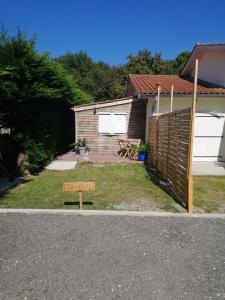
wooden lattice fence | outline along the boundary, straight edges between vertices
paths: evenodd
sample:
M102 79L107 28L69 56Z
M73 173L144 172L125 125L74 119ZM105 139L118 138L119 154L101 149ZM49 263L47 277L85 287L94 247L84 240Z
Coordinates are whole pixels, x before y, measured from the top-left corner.
M160 171L162 176L170 186L170 188L184 206L187 207L189 192L189 186L188 181L190 177L189 155L191 150L190 147L191 130L192 112L191 107L183 110L175 112L163 114L162 115L150 117L148 134L149 152L148 159L150 165Z

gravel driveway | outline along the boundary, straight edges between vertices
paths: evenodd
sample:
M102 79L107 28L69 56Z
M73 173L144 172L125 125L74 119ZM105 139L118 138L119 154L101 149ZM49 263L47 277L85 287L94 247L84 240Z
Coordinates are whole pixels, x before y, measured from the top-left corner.
M60 299L80 300L93 299L108 300L129 299L133 300L170 299L225 299L225 221L221 219L204 219L173 217L137 217L105 216L37 215L15 214L0 214L0 299L8 300L19 299Z

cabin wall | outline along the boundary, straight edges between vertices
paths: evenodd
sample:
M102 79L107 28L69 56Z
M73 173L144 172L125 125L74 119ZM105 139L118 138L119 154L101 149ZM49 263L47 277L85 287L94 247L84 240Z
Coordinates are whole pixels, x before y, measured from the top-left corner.
M146 104L144 100L140 100L129 103L116 105L108 107L102 108L97 108L96 111L93 109L81 111L76 112L76 138L86 138L91 152L104 153L116 154L119 149L118 139L138 138L144 141L145 137L146 119ZM118 135L107 135L99 134L98 129L98 117L100 112L108 112L113 113L115 112L126 113L126 134Z

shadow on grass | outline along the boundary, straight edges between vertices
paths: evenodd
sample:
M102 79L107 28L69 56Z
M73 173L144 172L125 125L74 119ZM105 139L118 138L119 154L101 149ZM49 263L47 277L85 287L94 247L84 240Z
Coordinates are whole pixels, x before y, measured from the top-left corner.
M10 177L7 179L8 178L4 178L4 182L1 184L1 180L3 180L3 178L0 178L0 187L1 185L0 193L0 201L3 201L5 197L9 194L11 190L20 185L23 184L30 183L28 182L33 181L33 178L18 178Z
M79 201L66 201L65 200L64 205L74 205L79 206L80 205ZM82 201L83 205L88 205L92 206L93 204L93 202L91 201L83 201L83 203Z
M179 205L183 208L186 209L187 207L171 189L168 183L168 182L165 181L160 172L156 169L151 168L147 162L145 162L144 166L146 170L148 175L147 178L153 183L159 187L163 190Z

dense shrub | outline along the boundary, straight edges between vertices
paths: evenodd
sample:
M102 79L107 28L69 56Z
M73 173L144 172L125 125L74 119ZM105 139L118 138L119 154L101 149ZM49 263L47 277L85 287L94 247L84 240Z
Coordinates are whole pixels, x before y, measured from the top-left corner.
M35 141L36 140L30 139L28 141L24 142L24 148L25 152L28 156L28 169L30 173L37 173L53 158L52 155L51 151L49 151L43 143Z
M55 61L51 60L48 54L40 54L35 50L35 39L28 39L19 30L16 36L10 37L4 29L0 35L0 108L1 126L4 128L10 128L10 140L3 146L4 160L8 163L9 159L8 155L13 152L12 158L16 166L16 158L23 150L28 156L29 166L30 172L35 172L39 170L53 157L68 149L68 145L73 141L73 115L70 109L71 105L90 102L92 98L82 91L78 87L72 78L63 67L63 66ZM16 145L13 150L11 149L15 144L15 140L17 140Z

